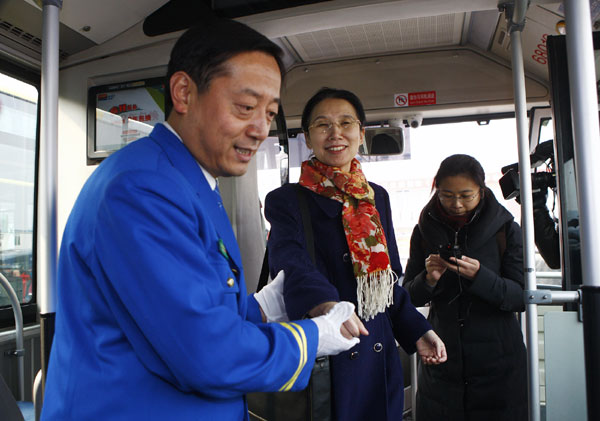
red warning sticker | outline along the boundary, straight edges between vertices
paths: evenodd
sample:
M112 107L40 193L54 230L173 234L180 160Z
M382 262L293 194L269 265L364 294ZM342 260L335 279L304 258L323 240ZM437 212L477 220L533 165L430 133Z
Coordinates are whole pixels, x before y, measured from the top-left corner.
M425 105L436 105L436 91L422 91L424 92L403 93L394 95L394 106L397 107L420 106Z

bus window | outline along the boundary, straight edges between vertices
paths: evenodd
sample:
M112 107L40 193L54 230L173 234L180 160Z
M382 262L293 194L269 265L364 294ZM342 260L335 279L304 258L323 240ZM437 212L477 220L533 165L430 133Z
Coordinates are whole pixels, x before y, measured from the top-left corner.
M536 267L538 283L553 285L561 285L562 276L560 269L552 269L545 263L543 259L538 259L538 255L536 253ZM551 118L542 118L540 122L538 138L540 143L543 142L554 139L554 135L553 122ZM549 189L546 206L554 220L558 222L558 211L559 205L556 193L556 189ZM545 170L542 166L540 170ZM572 190L575 191L575 186ZM556 228L558 231L558 226Z
M34 206L34 190L38 95L38 91L36 87L0 72L0 271L9 281L21 302L26 303L32 301L33 293L32 265ZM6 293L0 290L0 308L11 304Z
M288 157L283 148L279 143L279 138L276 136L269 136L260 146L255 156L257 168L257 181L259 198L261 205L264 205L264 201L267 194L271 191L281 186L282 182L282 176L284 179L288 166L287 161Z
M552 120L551 118L546 118L541 121L540 127L539 140L541 142L551 139L554 139L554 134Z
M421 211L430 198L433 179L442 160L450 155L462 153L475 157L483 166L486 177L486 183L501 204L505 206L515 217L516 222L520 222L520 207L515 201L504 201L497 181L502 175L500 169L508 162L515 162L518 158L517 153L516 124L513 118L487 121L479 124L475 121L459 122L450 122L442 124L424 125L416 129L409 129L410 136L405 136L405 153L410 153L407 159L376 162L363 162L363 168L367 179L383 186L388 191L393 212L394 227L401 259L404 267L409 254L410 238Z
M410 237L422 209L430 198L433 178L442 160L451 154L462 153L472 155L480 161L485 171L487 184L500 202L513 214L517 223L521 221L521 206L514 200L504 201L498 182L502 174L500 169L508 163L519 161L516 134L516 123L513 117L480 122L474 121L424 125L416 129L406 129L403 155L378 157L359 157L367 179L385 187L389 194L393 211L394 227L402 263L404 267L409 254ZM280 186L279 165L283 152L279 149L276 138L268 138L261 147L263 155L257 154L259 173L259 194L262 204L267 193ZM309 158L311 152L306 146L303 133L298 133L289 137L289 182L298 182L301 162ZM545 272L550 271L539 254L536 252L536 269ZM543 279L543 283L560 283L559 276L554 279Z

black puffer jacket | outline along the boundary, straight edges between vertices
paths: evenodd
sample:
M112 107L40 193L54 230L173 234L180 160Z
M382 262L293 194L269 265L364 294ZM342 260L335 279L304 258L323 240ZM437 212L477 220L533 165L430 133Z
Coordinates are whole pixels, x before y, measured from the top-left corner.
M486 188L484 196L470 221L457 231L445 223L436 205L437 196L433 197L423 210L411 238L410 253L403 284L408 291L415 306L422 306L431 301L429 319L434 329L446 344L449 361L438 366L421 366L419 371L417 403L417 415L420 421L458 420L515 421L527 420L527 388L526 353L520 328L515 313L524 310L521 230L511 214L498 202L490 190ZM455 272L445 271L435 288L430 288L425 281L425 259L430 254L438 253L438 246L450 244L459 244L463 255L479 260L481 266L474 280L459 278Z

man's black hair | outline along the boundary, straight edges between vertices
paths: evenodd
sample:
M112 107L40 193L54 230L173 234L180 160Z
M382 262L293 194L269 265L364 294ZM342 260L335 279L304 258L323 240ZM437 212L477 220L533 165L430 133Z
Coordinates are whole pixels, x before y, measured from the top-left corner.
M304 108L301 120L301 125L304 132L307 133L310 123L309 119L314 108L321 102L326 99L342 99L348 101L353 107L362 126L364 126L366 118L364 108L359 98L352 92L345 90L323 87L309 99Z
M215 18L205 21L190 28L180 37L172 49L166 77L165 94L165 100L166 110L170 110L172 106L170 91L170 79L175 72L182 71L189 75L197 86L199 94L207 90L212 79L227 72L226 61L241 53L259 51L270 55L276 60L283 79L284 69L282 58L283 53L282 49L264 36L253 29L241 23L231 20Z

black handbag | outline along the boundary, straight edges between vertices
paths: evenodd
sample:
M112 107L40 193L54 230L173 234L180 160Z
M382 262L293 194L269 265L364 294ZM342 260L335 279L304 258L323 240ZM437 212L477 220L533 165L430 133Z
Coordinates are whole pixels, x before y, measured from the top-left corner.
M268 393L264 392L251 393L247 395L247 400L250 420L255 421L331 421L331 382L329 357L323 356L316 359L307 388L301 391L275 392ZM316 263L315 256L313 231L305 195L305 189L296 183L296 191L303 223L307 250L313 262ZM258 291L266 285L269 272L268 267L268 253L266 249L257 290Z

